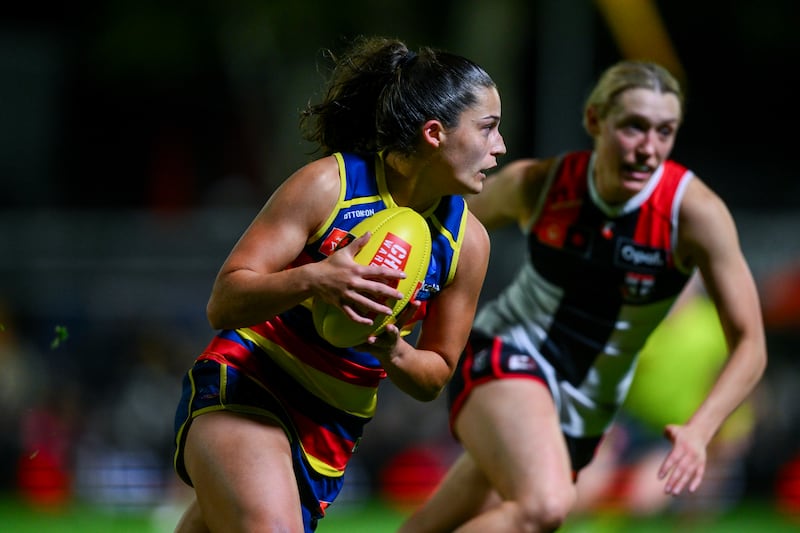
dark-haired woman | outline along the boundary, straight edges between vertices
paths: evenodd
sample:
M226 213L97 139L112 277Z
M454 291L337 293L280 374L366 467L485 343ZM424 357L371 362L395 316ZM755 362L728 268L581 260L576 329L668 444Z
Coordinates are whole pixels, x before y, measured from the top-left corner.
M211 326L220 330L187 374L176 416L175 470L197 495L178 524L177 532L268 531L311 532L341 489L346 466L374 412L379 382L388 376L397 387L420 401L435 400L451 377L468 336L488 262L489 242L485 229L468 211L462 195L481 192L485 173L506 150L499 128L501 104L495 83L481 67L460 56L426 47L415 53L399 40L364 37L336 61L322 102L305 108L301 120L306 138L318 144L322 157L297 170L275 191L241 237L219 271L206 309ZM340 238L370 213L395 206L410 206L428 220L434 246L427 276L403 329L390 324L383 333L354 348L336 348L315 334L309 306L314 297L340 308L356 323L369 323L375 313L391 314L382 301L401 296L391 285L401 275L386 267L358 265L353 258L369 239L369 234L337 249ZM417 323L421 323L417 344L411 346L403 337Z

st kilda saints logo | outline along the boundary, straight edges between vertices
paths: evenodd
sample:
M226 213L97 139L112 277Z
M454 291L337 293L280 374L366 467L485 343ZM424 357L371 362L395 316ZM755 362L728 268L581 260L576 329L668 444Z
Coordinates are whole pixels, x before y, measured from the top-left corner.
M626 272L622 289L623 300L632 303L637 303L646 301L652 293L655 286L655 275L638 272Z

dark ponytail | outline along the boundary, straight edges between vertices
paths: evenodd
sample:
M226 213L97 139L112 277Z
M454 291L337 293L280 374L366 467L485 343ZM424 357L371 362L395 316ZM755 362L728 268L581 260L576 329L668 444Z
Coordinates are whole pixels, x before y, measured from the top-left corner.
M447 127L455 127L462 112L476 101L477 88L495 86L489 75L478 65L460 56L424 47L416 54L399 40L378 37L366 38L361 37L341 59L329 52L334 65L323 102L308 105L301 114L300 123L304 138L318 145L318 150L326 155L338 151L369 153L386 149L412 153L418 141L422 125L429 119L438 119Z

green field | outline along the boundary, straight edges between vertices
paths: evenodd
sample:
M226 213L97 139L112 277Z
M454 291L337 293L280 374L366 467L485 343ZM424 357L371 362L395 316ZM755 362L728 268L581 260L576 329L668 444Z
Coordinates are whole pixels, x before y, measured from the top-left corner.
M92 507L77 505L50 511L36 510L18 501L7 499L0 501L0 532L16 533L171 533L180 511L172 508L137 512L113 512ZM777 513L768 503L751 503L743 505L720 517L689 521L669 516L646 519L635 519L610 514L572 521L561 530L570 533L664 533L668 532L737 533L786 533L800 531L800 516L791 517ZM352 504L331 510L318 529L318 533L389 533L395 531L405 513L377 502L361 505Z

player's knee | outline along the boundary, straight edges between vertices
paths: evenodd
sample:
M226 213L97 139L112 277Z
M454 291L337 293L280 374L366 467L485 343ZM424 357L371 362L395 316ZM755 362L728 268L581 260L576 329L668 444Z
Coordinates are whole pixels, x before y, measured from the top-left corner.
M521 505L519 511L520 515L519 519L522 525L521 531L555 531L561 527L575 504L576 498L575 490L571 486L569 490L548 492Z

